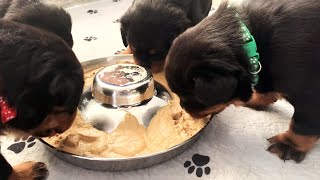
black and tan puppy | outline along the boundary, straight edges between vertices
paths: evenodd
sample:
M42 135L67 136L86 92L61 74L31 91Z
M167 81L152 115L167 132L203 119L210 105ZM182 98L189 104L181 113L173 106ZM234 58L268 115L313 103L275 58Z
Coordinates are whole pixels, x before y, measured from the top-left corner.
M61 133L69 128L74 120L84 83L82 67L72 50L63 39L50 32L31 26L11 21L0 20L0 111L1 109L0 129L2 132L7 129L13 129L39 137L51 136L57 133ZM0 154L0 179L20 180L43 179L47 173L46 166L42 163L38 163L30 162L19 165L12 168L4 158Z
M135 0L120 20L121 26L121 32L124 45L129 48L128 53L133 53L135 59L138 64L151 69L155 72L162 70L165 58L174 39L188 28L196 24L208 15L213 0Z
M68 44L71 48L73 45L73 40L71 32L72 27L72 23L70 15L63 9L59 7L51 5L47 5L40 0L0 0L0 18L7 20L9 20L26 24L52 32L64 39Z
M320 1L316 0L293 0L253 0L239 8L229 7L225 4L221 5L215 14L205 19L196 26L188 30L175 40L169 52L165 71L168 82L173 91L181 97L181 105L194 116L204 116L220 112L231 103L242 104L255 108L260 108L272 103L278 99L284 97L294 106L295 111L288 131L268 139L271 145L267 150L278 155L282 160L294 159L297 163L303 160L307 152L311 150L319 138L320 132L320 121L318 116L320 103L320 85L319 81L320 73L319 69L320 63L319 53L320 47ZM244 31L241 27L241 21L245 24L255 39L258 51L260 55L261 71L259 72L259 64L256 70L260 78L252 91L253 77L250 69L255 66L249 60L250 55L244 47L246 43L243 37Z

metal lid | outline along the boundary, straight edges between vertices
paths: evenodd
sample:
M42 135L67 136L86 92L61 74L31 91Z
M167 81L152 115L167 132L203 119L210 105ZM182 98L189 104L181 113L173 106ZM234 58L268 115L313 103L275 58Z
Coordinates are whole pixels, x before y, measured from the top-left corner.
M92 93L94 98L98 101L105 104L110 105L114 107L133 106L138 105L152 98L154 94L155 89L154 82L151 72L140 66L132 64L113 64L115 65L108 66L100 70L95 76L93 83Z

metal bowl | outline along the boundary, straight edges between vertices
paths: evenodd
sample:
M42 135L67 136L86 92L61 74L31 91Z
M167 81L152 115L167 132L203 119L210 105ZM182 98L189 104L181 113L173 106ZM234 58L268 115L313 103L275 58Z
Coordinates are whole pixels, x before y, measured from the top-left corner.
M106 67L102 69L96 74L93 82L92 93L94 98L100 102L115 107L136 106L144 102L149 100L153 97L155 89L154 85L154 81L151 72L140 66L132 64L115 64Z
M69 153L58 149L47 143L41 139L41 141L46 145L47 149L59 158L74 165L87 169L106 171L124 171L144 168L164 162L178 155L190 147L200 136L204 131L205 127L192 137L184 142L168 149L154 153L137 157L121 158L111 158L89 157L85 157ZM114 64L120 61L132 61L132 56L125 55L121 55L87 61L82 64L85 72L93 68L99 68ZM79 105L79 109L84 116L89 116L87 112L90 102L94 101L90 88L86 87ZM155 99L160 99L165 103L172 98L171 97L167 90L159 83L155 82L155 95L149 103ZM153 108L143 109L144 104L141 104L133 109L137 109L142 108L138 112L142 112L142 115L146 121L140 122L145 126L147 126L153 115L160 107L154 106ZM103 103L97 103L96 105L101 108L103 112L99 115L99 111L93 111L96 117L101 117L100 120L103 119L104 124L107 115L108 115L107 111L113 111L111 115L114 116L114 110L120 110L119 108L104 106ZM93 120L87 118L86 121L91 123L95 127L100 130L111 131L107 128L101 122ZM120 109L126 111L131 111L130 107L120 108Z

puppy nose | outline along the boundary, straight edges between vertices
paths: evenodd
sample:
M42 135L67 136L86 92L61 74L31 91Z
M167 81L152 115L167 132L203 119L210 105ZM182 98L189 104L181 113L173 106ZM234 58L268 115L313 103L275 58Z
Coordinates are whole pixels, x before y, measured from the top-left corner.
M46 136L49 137L56 136L54 135L59 134L54 130L49 130L49 131Z

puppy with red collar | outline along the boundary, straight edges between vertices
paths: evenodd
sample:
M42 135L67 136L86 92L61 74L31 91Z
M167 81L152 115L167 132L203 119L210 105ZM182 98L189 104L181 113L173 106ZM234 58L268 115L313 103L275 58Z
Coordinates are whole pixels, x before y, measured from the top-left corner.
M52 5L45 4L40 0L2 0L0 3L0 18L7 20L13 21L30 25L42 29L52 32L64 39L71 48L73 45L73 40L71 32L72 27L72 23L70 15L66 12L63 8Z
M11 129L20 131L38 137L43 137L50 136L63 132L69 128L74 120L84 83L83 71L80 63L68 44L61 38L50 32L31 26L11 21L0 20L0 108L1 112L0 129L4 134L6 129ZM0 175L1 179L19 180L44 179L47 173L46 166L42 163L29 162L13 167L0 155Z
M220 112L230 104L240 104L255 108L262 108L282 98L286 98L294 107L295 111L288 131L267 139L272 145L267 149L272 153L277 154L281 159L286 160L302 161L318 140L320 133L320 121L318 115L320 103L320 85L319 81L320 73L319 69L320 63L319 55L320 45L320 1L316 0L305 1L301 0L294 1L288 0L251 0L239 8L229 7L227 3L222 4L216 12L182 34L175 40L168 54L165 71L169 86L181 98L181 104L191 115L201 117Z

